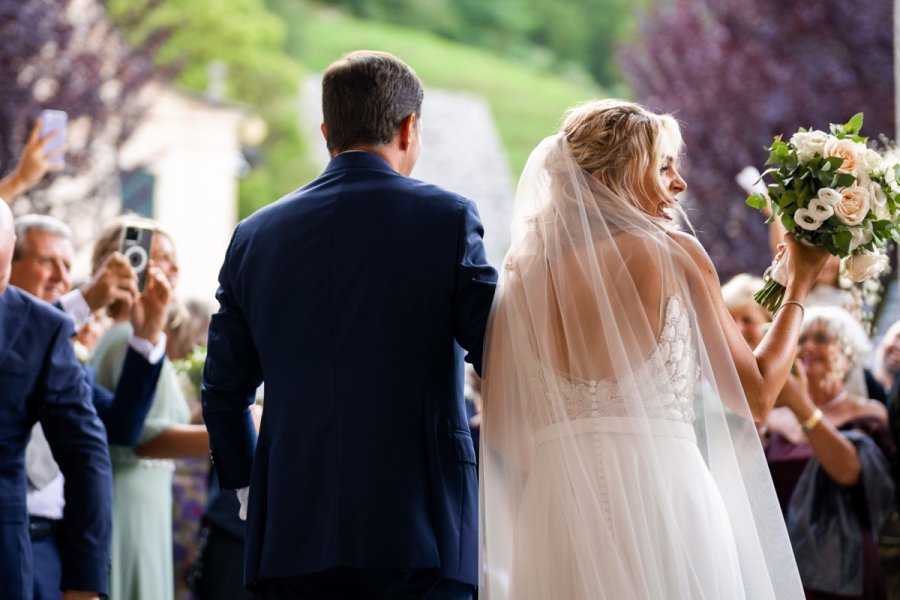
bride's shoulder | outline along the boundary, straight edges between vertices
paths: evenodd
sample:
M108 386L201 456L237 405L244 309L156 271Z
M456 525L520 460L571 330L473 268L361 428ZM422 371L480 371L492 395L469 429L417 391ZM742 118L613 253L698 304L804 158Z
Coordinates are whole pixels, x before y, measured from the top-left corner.
M674 242L676 258L680 258L684 262L699 269L705 276L716 275L714 266L708 254L697 238L689 234L675 230L666 232L667 237Z

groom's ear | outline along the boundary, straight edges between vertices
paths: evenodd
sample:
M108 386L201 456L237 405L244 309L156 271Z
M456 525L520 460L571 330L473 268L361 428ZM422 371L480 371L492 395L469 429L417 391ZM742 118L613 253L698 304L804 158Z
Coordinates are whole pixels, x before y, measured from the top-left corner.
M398 133L400 149L404 151L408 150L414 141L416 134L417 123L415 114L410 114L401 122Z

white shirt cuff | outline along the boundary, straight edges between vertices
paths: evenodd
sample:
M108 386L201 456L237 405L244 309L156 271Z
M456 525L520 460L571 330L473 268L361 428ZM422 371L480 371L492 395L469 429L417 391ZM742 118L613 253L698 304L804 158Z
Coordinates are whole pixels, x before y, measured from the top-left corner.
M236 494L240 505L239 510L239 519L246 522L247 514L247 509L249 497L249 492L250 488L248 486L236 490Z
M158 363L165 355L166 347L166 336L164 332L161 332L157 344L153 345L149 340L132 335L129 337L129 344L131 348L143 356L149 363L154 364Z
M74 289L61 297L60 301L63 311L71 318L74 323L76 331L81 329L91 318L91 311L80 290Z

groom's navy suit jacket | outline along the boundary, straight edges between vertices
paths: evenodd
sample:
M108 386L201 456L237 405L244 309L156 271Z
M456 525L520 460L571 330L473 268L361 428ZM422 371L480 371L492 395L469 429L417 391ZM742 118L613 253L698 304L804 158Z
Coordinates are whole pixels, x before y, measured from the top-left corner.
M105 432L92 404L91 390L86 382L84 371L75 358L70 338L74 332L70 319L52 307L11 286L0 295L0 596L13 599L31 598L33 589L31 555L26 508L26 488L24 452L33 424L39 420L66 481L65 529L61 535L64 589L107 591L111 530L111 471Z
M236 228L220 274L219 311L212 319L203 393L203 407L214 459L223 488L250 486L245 578L250 585L262 579L298 576L333 568L435 569L444 577L472 584L478 583L477 466L463 401L462 354L479 369L484 333L497 275L486 261L479 218L474 203L449 191L397 174L377 154L353 152L337 155L315 181L244 220ZM265 379L265 404L258 444L247 409L261 380Z

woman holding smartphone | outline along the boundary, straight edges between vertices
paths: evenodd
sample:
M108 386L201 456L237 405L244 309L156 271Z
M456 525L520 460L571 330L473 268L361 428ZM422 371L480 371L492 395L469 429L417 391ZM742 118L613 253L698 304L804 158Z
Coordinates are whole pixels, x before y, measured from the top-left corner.
M136 447L110 446L114 490L111 598L150 600L173 598L172 502L172 478L174 467L171 459L207 455L209 446L205 425L190 425L191 413L171 363L166 359L158 384L156 395ZM115 323L98 342L92 360L100 384L114 386L121 372L130 331L127 308L113 305L109 312ZM178 267L173 240L157 223L147 220L137 221L153 231L148 268L158 268L168 279L174 291L177 283ZM96 242L92 263L95 269L111 253L122 248L126 223L136 221L131 218L121 218L107 227Z

